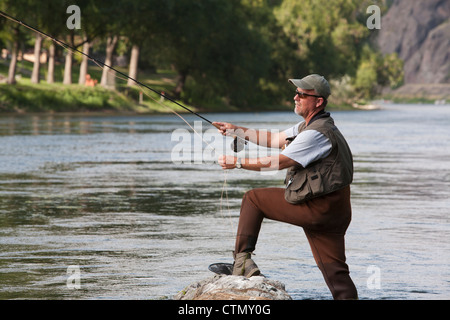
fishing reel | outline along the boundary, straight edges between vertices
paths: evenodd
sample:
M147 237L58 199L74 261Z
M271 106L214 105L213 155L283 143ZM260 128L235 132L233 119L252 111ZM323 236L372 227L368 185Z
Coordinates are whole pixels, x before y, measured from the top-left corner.
M245 139L235 136L230 146L233 151L233 152L237 153L243 150L247 144L248 143Z

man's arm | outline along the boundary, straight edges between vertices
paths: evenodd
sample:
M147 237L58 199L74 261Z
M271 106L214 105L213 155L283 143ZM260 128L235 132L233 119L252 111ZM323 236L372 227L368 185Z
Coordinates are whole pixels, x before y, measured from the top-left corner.
M257 158L246 158L240 159L242 169L257 171L266 170L282 170L295 165L300 165L300 164L288 157L281 154L272 156ZM221 165L223 169L232 169L236 168L236 164L238 158L234 156L223 156L225 155L219 157L219 165Z
M213 125L217 127L220 133L225 136L227 135L232 136L238 136L258 145L270 148L281 148L285 145L287 136L284 132L273 132L266 130L258 130L246 128L241 126L237 126L230 123L222 122L214 122Z

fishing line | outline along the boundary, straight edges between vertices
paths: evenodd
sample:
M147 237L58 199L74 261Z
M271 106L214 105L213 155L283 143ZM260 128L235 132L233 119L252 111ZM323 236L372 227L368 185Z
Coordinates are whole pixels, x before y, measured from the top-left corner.
M233 220L231 214L228 196L227 174L228 170L223 170L223 181L221 194L220 199L220 213L223 219L227 219L230 224L230 230L231 234L230 239L234 239L235 234L234 233L235 228L234 227ZM189 122L180 115L174 110L170 108L160 101L148 95L145 92L143 93L157 103L166 108L170 111L176 115L186 123L193 131L195 133L201 138L203 142L215 152L217 152L215 148L203 138L203 136L194 129ZM225 197L225 202L227 213L226 215L225 213L223 201Z
M108 65L103 62L98 60L70 45L36 28L31 26L24 22L16 18L11 16L0 10L0 15L29 29L45 37L50 39L57 44L70 52L75 53L75 52L84 56L94 63L103 70L106 66L108 72L114 71L116 73L112 74L117 78L124 80L129 79L136 83L139 87L141 89L145 88L170 101L187 111L219 129L219 126L213 124L213 122L201 115L185 106L168 96L154 89L127 75L111 66ZM203 142L215 152L218 152L212 145L205 140L201 134L196 131L188 121L172 108L154 98L142 89L142 91L145 95L157 103L173 113L181 119L201 138ZM224 182L222 188L221 200L220 200L222 216L223 205L222 204L224 193L229 212L229 206L228 199L226 170L224 170ZM232 146L233 151L237 153L237 139L242 139L246 143L245 139L235 136ZM231 214L228 215L231 225L232 223Z
M228 170L223 170L223 181L221 194L220 199L220 213L223 219L227 219L230 224L230 230L231 234L230 239L234 239L235 233L234 235L234 230L235 230L231 214L228 196L227 179L227 174ZM179 117L201 138L203 142L215 152L217 152L215 148L204 139L202 135L197 132L191 125L189 122L188 122L180 115L174 110L170 108L163 103L146 94L150 98L154 100L157 103L167 108L172 112ZM225 202L227 213L226 215L225 213L223 201L225 197Z
M223 204L222 202L225 195L226 204L227 208L228 219L230 223L230 229L232 233L231 238L235 238L235 233L234 235L233 230L235 230L232 217L231 218L231 214L228 196L227 179L226 174L227 176L227 170L224 170L224 181L222 189L221 197L220 202L220 208L223 219L225 216L223 212Z

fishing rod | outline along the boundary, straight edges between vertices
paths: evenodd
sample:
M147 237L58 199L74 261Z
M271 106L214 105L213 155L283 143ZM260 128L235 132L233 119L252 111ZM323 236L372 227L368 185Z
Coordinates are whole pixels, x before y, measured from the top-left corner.
M0 10L0 15L29 29L52 40L64 48L69 49L82 55L86 57L98 65L109 68L117 73L122 76L133 81L140 86L145 88L172 102L187 111L191 113L217 128L217 129L221 129L219 125L214 123L208 119L196 112L178 102L174 99L168 96L164 93L162 93L120 71L111 66L104 63L104 62L92 57L84 52L79 50L75 47L71 46L64 42L24 22ZM243 149L243 146L247 144L246 140L242 138L237 136L233 136L233 141L231 145L232 150L237 153Z

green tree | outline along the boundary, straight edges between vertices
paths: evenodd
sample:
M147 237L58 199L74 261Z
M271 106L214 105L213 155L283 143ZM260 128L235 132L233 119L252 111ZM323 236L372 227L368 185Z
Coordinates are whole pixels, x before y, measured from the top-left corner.
M402 60L398 58L397 54L393 54L383 55L366 45L363 50L361 58L354 81L355 94L357 98L367 98L369 99L375 97L383 87L398 88L403 82L403 64Z
M168 30L167 45L171 48L169 53L170 59L178 73L178 81L174 94L194 103L225 103L231 105L243 105L252 94L250 90L257 88L259 79L263 76L268 68L269 56L269 49L257 30L250 29L247 23L248 19L240 0L207 0L196 2L185 0L179 0L168 6Z
M8 21L4 21L3 28L1 31L0 36L4 42L8 45L10 52L11 58L8 72L7 83L12 84L16 83L15 77L16 73L17 61L20 45L24 43L29 33L25 32L21 26L15 22L7 20ZM0 9L9 15L15 17L23 17L30 13L28 5L31 0L3 0L0 4Z
M65 15L66 9L60 0L48 0L44 2L31 1L27 9L29 13L26 18L29 25L34 26L38 29L54 37L57 37L61 34L62 26L65 26ZM39 83L40 79L40 62L39 60L41 49L47 46L49 54L47 76L47 82L51 83L54 82L55 45L51 40L46 38L37 32L35 38L35 46L34 51L35 55L33 68L33 72L31 78L31 83Z
M395 89L399 87L403 84L404 78L403 60L399 58L397 53L392 53L384 56L381 63L379 65L377 70L379 75L378 77L380 86L388 86L392 89Z
M160 44L163 37L166 18L166 11L168 0L164 1L154 0L136 0L132 1L122 1L120 11L122 12L120 22L120 30L122 35L127 41L130 53L129 76L134 79L138 79L138 68L141 49L145 46L149 46L153 48L152 53L161 48ZM129 79L127 85L135 85L135 82ZM153 59L151 54L146 59Z
M370 3L366 0L307 0L303 1L289 0L283 0L281 4L275 11L276 16L286 35L295 46L295 53L289 60L292 67L286 71L292 76L298 77L311 73L320 73L337 84L345 84L345 92L357 99L374 97L379 91L382 86L397 86L402 83L402 62L394 55L383 57L370 43L371 33L365 24L367 18L366 9L369 4L377 4L385 11L389 3L383 0L376 0ZM348 98L343 100L350 101L353 99ZM331 100L335 99L332 94Z
M86 81L86 77L88 74L88 60L87 56L90 54L90 50L94 41L102 36L104 29L104 17L102 12L101 7L99 7L98 1L86 0L79 3L82 15L82 24L80 32L80 41L79 45L82 49L80 50L86 55L82 55L81 58L80 70L78 80L78 84L84 85Z
M90 44L98 37L103 35L108 22L111 20L107 14L108 13L106 8L115 8L115 3L118 1L111 1L109 6L105 3L101 3L99 7L98 1L90 0L64 0L59 2L61 2L64 9L63 13L64 23L60 26L66 41L70 46L79 50L81 49L84 53L89 54ZM81 12L81 29L68 29L66 25L66 21L69 17L69 15L66 11L70 5L75 5L79 7ZM63 84L72 84L72 68L74 57L72 50L65 50L65 62ZM81 60L80 75L79 73L78 83L84 84L86 73L87 75L87 58L82 55Z
M329 77L355 73L358 59L358 55L362 42L368 35L368 29L356 20L356 14L361 6L362 0L306 0L301 2L294 0L284 0L280 7L276 9L276 15L285 32L296 45L296 52L297 66L293 66L291 73L297 75L304 75L312 72L322 74Z

